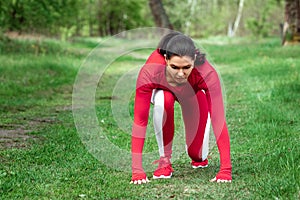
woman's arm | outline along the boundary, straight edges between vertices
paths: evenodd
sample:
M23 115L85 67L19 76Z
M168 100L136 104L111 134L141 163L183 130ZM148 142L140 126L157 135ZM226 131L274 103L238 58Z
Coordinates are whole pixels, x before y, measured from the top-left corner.
M216 176L216 180L232 180L231 173L232 165L231 167L230 148L230 142L228 130L226 122L224 105L221 85L220 80L217 73L213 67L207 62L201 68L200 74L202 75L203 79L200 87L205 88L209 109L211 115L212 125L218 148L220 155L220 171Z
M135 173L144 173L142 166L142 152L143 150L146 133L147 126L149 114L151 96L152 94L152 89L151 91L144 86L144 87L139 88L136 90L136 94L134 106L134 120L132 130L132 141L131 145L132 157L132 172Z
M145 138L149 115L150 103L152 94L152 90L155 88L155 84L153 74L154 76L153 70L155 69L155 65L159 65L161 67L165 62L162 56L161 56L156 49L150 56L144 66L141 70L138 76L136 87L136 93L134 105L134 121L132 129L132 141L131 145L132 157L132 182L137 181L146 180L146 175L143 169L142 164L142 153L144 145Z

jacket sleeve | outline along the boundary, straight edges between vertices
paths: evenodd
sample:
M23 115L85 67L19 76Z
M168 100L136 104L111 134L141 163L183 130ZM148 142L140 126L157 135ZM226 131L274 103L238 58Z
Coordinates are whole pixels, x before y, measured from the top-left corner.
M134 105L134 120L132 128L132 140L131 144L132 158L132 169L133 173L141 173L143 172L142 163L142 153L144 145L145 138L148 121L150 105L151 96L152 94L152 90L149 86L145 85L140 87L136 89L136 93Z
M228 130L226 122L225 112L223 98L221 85L219 77L217 73L213 67L206 61L203 67L204 71L203 76L203 80L199 83L201 84L200 88L205 88L209 109L211 117L212 125L213 130L220 155L220 171L225 170L231 172L232 165L231 167L230 148L230 142Z
M151 54L143 68L141 70L138 76L136 86L136 93L134 105L134 120L132 130L131 146L132 158L132 173L143 173L142 162L142 153L144 145L145 138L149 115L150 105L151 101L152 91L155 87L152 79L153 74L151 71L154 67L150 65L160 64L160 65L164 63L164 59L162 59L162 56L158 54L157 50Z

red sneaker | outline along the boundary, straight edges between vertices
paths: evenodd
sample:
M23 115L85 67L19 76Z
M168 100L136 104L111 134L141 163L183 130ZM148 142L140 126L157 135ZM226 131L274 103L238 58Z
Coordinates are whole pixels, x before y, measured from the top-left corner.
M199 168L204 168L208 166L208 159L203 160L205 161L197 162L192 160L191 164L194 169Z
M153 162L153 164L159 163L158 168L154 171L153 175L153 179L167 178L171 178L173 170L172 165L168 157L161 157L160 159Z

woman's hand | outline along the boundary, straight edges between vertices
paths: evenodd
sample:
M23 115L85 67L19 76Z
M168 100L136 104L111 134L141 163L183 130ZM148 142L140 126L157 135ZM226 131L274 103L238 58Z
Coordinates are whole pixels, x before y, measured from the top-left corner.
M148 183L150 182L147 177L145 173L132 173L132 178L130 184L143 184Z
M210 182L224 183L231 183L232 180L221 179L217 179L216 177L210 180Z
M210 180L210 182L225 183L229 183L227 182L231 183L232 179L231 173L231 169L221 169L218 174L214 178Z

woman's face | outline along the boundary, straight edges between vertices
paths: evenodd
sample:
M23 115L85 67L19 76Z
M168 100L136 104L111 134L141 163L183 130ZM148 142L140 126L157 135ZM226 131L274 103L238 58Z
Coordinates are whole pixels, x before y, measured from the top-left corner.
M187 83L188 79L189 76L194 66L194 61L191 57L187 56L181 56L183 57L177 56L173 56L168 60L166 59L167 64L166 69L166 75L167 81L170 85L175 86L179 86L184 84Z

